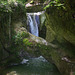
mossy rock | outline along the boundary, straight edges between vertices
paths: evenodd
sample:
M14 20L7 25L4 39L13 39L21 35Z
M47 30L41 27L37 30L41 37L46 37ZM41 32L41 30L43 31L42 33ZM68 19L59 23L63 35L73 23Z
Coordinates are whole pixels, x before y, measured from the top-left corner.
M26 8L27 12L36 12L43 11L43 6L41 5L33 5L35 6L31 6Z

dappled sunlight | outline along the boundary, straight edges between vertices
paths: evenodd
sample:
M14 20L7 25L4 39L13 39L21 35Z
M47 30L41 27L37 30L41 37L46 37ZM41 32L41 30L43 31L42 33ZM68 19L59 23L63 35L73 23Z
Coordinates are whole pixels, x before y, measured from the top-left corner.
M7 75L20 75L18 74L17 73L16 71L12 71L6 74Z
M15 0L8 0L8 3L15 2L17 1Z

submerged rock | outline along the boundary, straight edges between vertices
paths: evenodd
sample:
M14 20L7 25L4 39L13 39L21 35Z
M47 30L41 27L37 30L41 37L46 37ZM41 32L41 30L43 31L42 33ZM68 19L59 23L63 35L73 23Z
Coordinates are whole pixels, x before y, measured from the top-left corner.
M24 59L23 59L21 63L21 64L25 64L30 60Z

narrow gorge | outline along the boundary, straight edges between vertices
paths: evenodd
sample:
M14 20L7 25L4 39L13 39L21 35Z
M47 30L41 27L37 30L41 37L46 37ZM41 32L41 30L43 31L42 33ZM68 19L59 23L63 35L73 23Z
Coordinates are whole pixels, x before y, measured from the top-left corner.
M7 0L3 1L1 0L0 5L0 75L74 75L75 73L75 5L75 1L67 0L28 0Z

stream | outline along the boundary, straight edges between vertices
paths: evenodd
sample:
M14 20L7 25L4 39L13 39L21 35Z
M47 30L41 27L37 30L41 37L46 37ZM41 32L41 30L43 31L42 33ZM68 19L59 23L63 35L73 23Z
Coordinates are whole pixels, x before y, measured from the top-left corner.
M15 66L11 66L6 69L4 73L4 75L60 75L59 71L58 70L54 64L48 62L44 57L40 56L40 57L27 59L30 60L26 62L28 63L26 63L22 65L23 64Z

